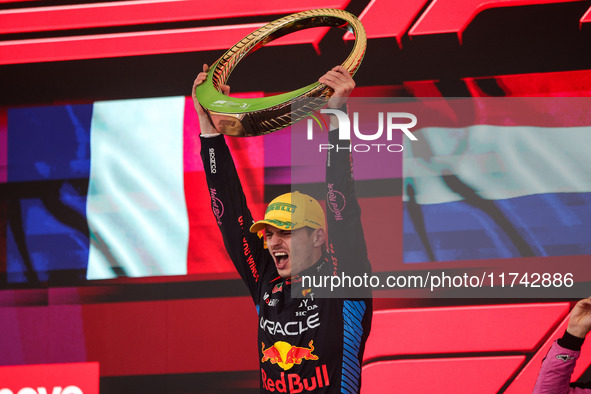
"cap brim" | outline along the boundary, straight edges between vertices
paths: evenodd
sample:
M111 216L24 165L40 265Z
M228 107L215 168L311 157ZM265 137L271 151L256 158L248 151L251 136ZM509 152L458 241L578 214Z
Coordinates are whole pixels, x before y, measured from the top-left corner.
M267 223L263 220L256 222L251 226L249 231L252 233L256 233L264 229Z
M294 230L305 226L300 225L295 225L290 222L283 222L287 224L283 225L274 220L264 220L264 219L254 223L250 228L250 233L256 233L264 229L268 225L284 230Z

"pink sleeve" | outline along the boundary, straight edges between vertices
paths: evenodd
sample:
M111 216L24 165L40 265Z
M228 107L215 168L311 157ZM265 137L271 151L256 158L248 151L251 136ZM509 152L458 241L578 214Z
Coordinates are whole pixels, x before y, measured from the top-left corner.
M532 394L591 394L591 389L572 388L570 385L571 376L575 367L576 361L580 355L579 351L570 350L562 347L555 341L542 363L540 371Z

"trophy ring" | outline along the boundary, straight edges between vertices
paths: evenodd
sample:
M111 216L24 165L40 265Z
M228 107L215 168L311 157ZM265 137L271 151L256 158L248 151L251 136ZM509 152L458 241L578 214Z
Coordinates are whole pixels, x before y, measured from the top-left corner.
M206 80L196 88L195 93L198 100L213 125L220 133L232 136L259 136L284 128L305 118L322 107L333 93L332 89L325 85L317 82L287 93L261 98L241 99L227 96L221 93L221 86L227 82L230 74L241 59L277 38L302 29L323 26L342 28L354 34L355 38L353 49L342 65L353 76L360 65L366 50L367 42L365 31L360 21L351 13L338 9L316 9L289 15L269 23L251 33L231 48L209 68Z

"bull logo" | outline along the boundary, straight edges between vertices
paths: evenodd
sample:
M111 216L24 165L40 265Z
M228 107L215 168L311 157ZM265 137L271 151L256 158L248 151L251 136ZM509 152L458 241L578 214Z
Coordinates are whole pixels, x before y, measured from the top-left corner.
M296 364L301 364L303 360L319 360L318 356L313 354L314 349L313 340L310 340L308 348L295 346L283 341L279 341L266 349L263 341L262 346L262 352L263 356L260 362L271 362L272 364L276 364L284 370L288 370Z

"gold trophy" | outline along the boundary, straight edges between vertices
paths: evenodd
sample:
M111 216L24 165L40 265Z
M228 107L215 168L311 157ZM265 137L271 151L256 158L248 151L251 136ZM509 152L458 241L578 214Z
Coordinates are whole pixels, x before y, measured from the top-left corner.
M198 100L213 125L220 133L233 136L259 136L284 128L305 118L322 107L333 93L332 89L323 84L316 82L291 92L262 98L248 99L240 99L227 96L222 93L220 86L226 83L231 73L241 59L272 41L287 34L303 29L322 26L337 27L353 33L355 37L354 47L342 66L348 70L351 75L355 74L365 54L367 43L365 31L361 23L354 15L340 9L317 9L289 15L269 23L251 33L231 48L209 68L207 79L197 87L195 92Z

